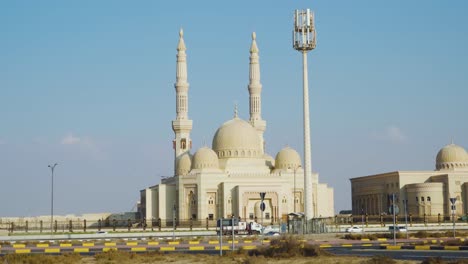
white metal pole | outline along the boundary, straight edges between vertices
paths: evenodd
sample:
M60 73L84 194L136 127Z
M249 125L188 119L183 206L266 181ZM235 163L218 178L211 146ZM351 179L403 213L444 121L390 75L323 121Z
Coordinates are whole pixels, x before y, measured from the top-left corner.
M54 202L53 204L54 198L54 171L55 165L51 167L51 233L53 233L53 214Z
M232 219L232 250L233 252L235 247L234 242L234 218L235 218L233 214Z
M304 198L305 206L306 233L307 231L307 221L312 218L313 209L312 206L311 176L312 172L311 163L311 155L310 132L309 107L308 82L308 75L307 54L307 50L302 50L303 58L303 101L304 141L304 163L305 167L304 176L304 192L305 200Z
M222 247L223 241L222 243L223 229L223 218L220 218L220 256L222 256Z
M454 209L455 203L451 206L453 206L452 210L452 214L453 228L453 235L454 239L456 237L455 224L455 211Z
M396 229L395 212L395 193L393 193L392 196L392 203L393 219L393 242L395 246L396 244Z
M407 222L407 204L408 200L406 199L407 200L403 200L404 204L405 214L405 224L406 234L406 238L409 239L408 223Z
M48 165L48 166L51 170L51 224L50 222L51 233L53 233L53 224L54 226L53 218L54 212L53 214L54 202L54 170L58 163L53 164L55 165Z
M264 230L263 219L263 210L261 210L261 243L263 246L263 234Z
M294 207L294 213L298 212L296 210L296 195L295 197L296 193L296 167L294 170L294 193L293 195L294 199L293 197Z
M175 241L175 220L176 222L175 218L176 212L176 207L175 202L174 200L173 207L173 241Z

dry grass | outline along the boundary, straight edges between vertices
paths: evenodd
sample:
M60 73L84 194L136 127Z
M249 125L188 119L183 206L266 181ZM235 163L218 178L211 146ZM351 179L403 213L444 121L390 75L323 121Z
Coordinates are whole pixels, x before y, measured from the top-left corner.
M10 254L0 258L1 263L16 264L59 264L57 263L66 264L74 264L81 263L82 257L77 254L66 254L58 256L46 255L30 255L14 254Z
M358 257L325 256L311 257L298 257L276 258L270 258L262 256L249 256L245 254L236 253L221 257L217 256L200 254L164 254L155 252L143 254L137 254L126 252L106 252L93 257L88 257L71 254L71 255L56 256L38 255L9 255L5 263L5 257L0 258L0 263L17 264L149 264L162 263L185 264L195 263L218 264L264 264L268 263L281 264L369 264L377 263L382 264L415 264L421 262L411 261L395 261L379 257L370 258ZM431 264L440 263L448 264L448 262L426 262Z
M268 263L287 264L322 264L326 263L337 264L371 264L418 263L414 262L397 261L384 257L363 258L359 257L342 257L334 256L317 246L301 242L295 236L283 236L271 241L269 246L261 247L255 250L248 251L240 250L233 252L227 252L223 257L216 255L164 253L155 251L138 254L130 252L118 251L111 251L97 254L92 257L84 257L74 254L56 256L44 255L25 255L13 254L0 258L0 263L17 264L126 264L141 264L164 263L191 264L189 263L224 264L264 264Z

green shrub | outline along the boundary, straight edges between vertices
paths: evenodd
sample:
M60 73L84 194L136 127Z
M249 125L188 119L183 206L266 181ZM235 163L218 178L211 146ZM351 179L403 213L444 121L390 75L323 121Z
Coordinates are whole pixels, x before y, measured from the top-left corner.
M323 250L318 246L305 243L299 241L295 236L285 235L279 238L271 240L270 245L259 248L248 252L249 256L263 256L269 258L288 258L302 256L312 256L329 255L331 254Z
M425 231L418 231L412 235L415 237L418 238L424 238L429 237L429 233Z

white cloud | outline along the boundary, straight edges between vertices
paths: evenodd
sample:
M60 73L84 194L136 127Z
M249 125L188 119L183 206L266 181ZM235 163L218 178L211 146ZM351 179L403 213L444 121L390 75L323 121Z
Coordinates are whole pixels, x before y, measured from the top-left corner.
M372 133L372 137L377 140L387 141L396 142L403 142L407 140L407 137L399 127L395 126L387 126L383 131L377 132Z
M73 145L78 144L83 141L80 138L73 136L74 135L70 133L61 140L61 144L66 145Z
M61 143L63 145L68 145L70 149L74 149L76 151L87 153L92 157L99 160L101 159L105 159L107 157L103 151L97 146L93 140L87 137L81 137L73 135L73 133L70 133L66 135L66 136L62 138Z

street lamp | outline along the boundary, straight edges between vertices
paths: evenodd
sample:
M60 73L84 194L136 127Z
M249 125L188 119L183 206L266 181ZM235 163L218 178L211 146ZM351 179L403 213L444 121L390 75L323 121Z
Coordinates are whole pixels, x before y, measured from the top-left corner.
M396 197L395 193L392 193L391 196L389 194L389 198L391 199L391 205L389 208L389 213L393 214L393 244L396 245L396 233L397 229L396 224L396 216L399 212L399 208L396 202L397 197Z
M48 165L48 166L51 170L51 232L53 232L53 212L54 192L53 193L54 187L54 170L58 163L56 163L52 165Z
M264 201L266 193L267 192L260 192L261 204L260 202L261 216L261 229L262 239L261 237L262 241L261 244L263 245L264 228L263 223L263 214L265 209L265 205Z
M299 166L293 167L294 175L294 184L293 197L294 209L294 213L298 212L296 210L296 191L297 193L296 188L296 173L297 169L301 168L301 165L297 165ZM289 169L291 169L290 167Z
M454 239L456 237L455 226L455 216L456 204L455 206L457 198L456 197L454 198L450 198L452 214L453 228L453 235Z
M176 222L175 224L176 220L176 203L174 200L173 205L173 241L175 241L175 228Z
M408 225L407 218L407 209L408 211L407 207L408 201L406 198L404 201L403 199L405 214L405 224L406 234L406 238L409 239Z
M309 111L308 79L307 68L307 52L314 49L316 46L316 35L314 23L314 14L308 9L304 10L295 10L293 36L293 48L302 53L303 57L303 112L304 134L304 163L305 167L304 178L304 185L305 199L304 210L306 221L312 218L312 203L311 180L312 169L311 166L310 130Z

